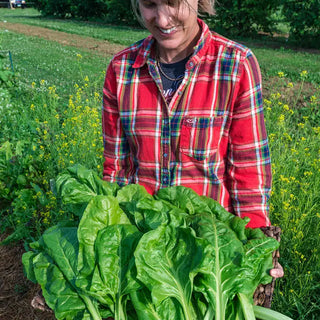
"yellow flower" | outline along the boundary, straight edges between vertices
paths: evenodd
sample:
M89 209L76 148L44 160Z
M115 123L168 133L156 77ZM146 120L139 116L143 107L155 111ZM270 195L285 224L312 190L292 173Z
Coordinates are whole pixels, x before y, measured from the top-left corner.
M78 60L82 59L82 55L78 53L76 56Z
M303 79L306 79L308 74L308 71L304 70L300 73L300 77Z
M32 82L31 85L32 88L34 88L36 84L35 82Z
M287 85L288 88L292 88L293 87L293 83L291 82L290 81Z
M278 72L278 77L281 78L285 76L284 72Z
M311 103L315 103L317 101L317 97L313 95L313 96L310 97L310 101Z
M35 109L35 105L33 104L31 104L30 109L33 110Z

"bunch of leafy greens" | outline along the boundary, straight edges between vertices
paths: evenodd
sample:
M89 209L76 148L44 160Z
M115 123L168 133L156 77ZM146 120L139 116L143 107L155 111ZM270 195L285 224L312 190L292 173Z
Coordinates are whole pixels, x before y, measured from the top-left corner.
M23 264L27 277L34 282L39 283L48 306L54 310L57 319L90 319L99 320L110 317L116 320L136 319L147 320L196 320L200 319L211 320L262 319L290 319L274 311L253 305L253 293L259 284L272 281L267 271L272 267L272 252L280 246L276 240L267 237L258 229L245 228L248 220L233 216L212 199L198 195L190 189L180 186L162 189L153 197L140 185L128 185L121 188L115 184L106 182L82 166L76 165L57 178L56 183L58 193L80 219L78 224L61 223L45 231L38 241L30 244L31 250L23 254Z

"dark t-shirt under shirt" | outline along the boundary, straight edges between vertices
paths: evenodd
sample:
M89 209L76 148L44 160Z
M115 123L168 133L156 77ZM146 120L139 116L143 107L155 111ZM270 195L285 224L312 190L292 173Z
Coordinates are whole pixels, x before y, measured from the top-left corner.
M185 65L188 60L189 60L190 56L189 56L184 59L175 63L172 63L168 64L159 62L161 68L160 73L162 82L163 90L163 95L168 103L169 103L174 94L180 85L183 79L185 70ZM175 80L170 80L167 78L168 77L172 79L177 79ZM163 76L163 72L167 75L167 77L164 74Z

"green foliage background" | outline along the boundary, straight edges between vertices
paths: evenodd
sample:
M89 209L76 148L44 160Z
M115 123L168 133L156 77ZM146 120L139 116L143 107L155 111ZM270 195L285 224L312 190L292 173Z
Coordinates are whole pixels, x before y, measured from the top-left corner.
M204 17L208 24L216 30L228 36L233 35L245 35L245 36L266 32L271 33L278 32L279 21L288 25L289 35L289 40L297 43L301 46L320 48L320 0L308 0L304 1L288 0L246 0L242 1L236 0L220 0L215 3L216 16L210 17ZM114 24L139 27L139 23L131 9L131 0L34 0L33 5L45 16L55 16L61 18L76 18L85 19L96 18L103 19L105 22Z

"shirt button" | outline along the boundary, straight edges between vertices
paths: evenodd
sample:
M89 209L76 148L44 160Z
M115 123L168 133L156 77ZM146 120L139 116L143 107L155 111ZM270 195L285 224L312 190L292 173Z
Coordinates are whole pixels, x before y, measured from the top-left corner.
M169 156L168 155L167 153L163 153L165 154L163 155L165 158Z
M189 64L190 67L193 67L194 65L193 61L192 63L191 61Z

